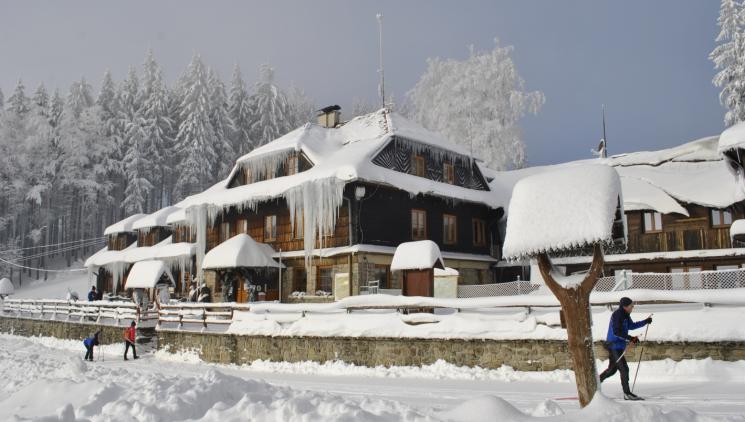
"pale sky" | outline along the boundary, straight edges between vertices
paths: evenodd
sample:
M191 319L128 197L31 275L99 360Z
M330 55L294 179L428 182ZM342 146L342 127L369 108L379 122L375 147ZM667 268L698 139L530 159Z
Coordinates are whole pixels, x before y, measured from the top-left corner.
M321 106L338 103L348 111L355 96L377 103L378 34L375 13L383 12L387 91L400 100L424 72L427 57L465 58L470 44L481 50L492 49L494 37L515 48L513 57L528 89L544 91L547 101L540 113L522 121L530 166L586 158L601 136L600 104L606 104L610 153L663 148L722 132L723 111L718 101L718 90L710 83L715 71L707 56L714 47L719 2L715 0L547 1L528 0L500 1L208 1L0 1L0 85L7 99L18 77L22 77L30 94L39 82L66 92L71 82L84 75L97 91L104 69L111 69L118 83L131 65L140 66L148 48L152 48L170 81L181 74L195 51L227 80L234 63L240 63L248 83L256 79L259 63L268 62L276 69L279 85L293 81Z

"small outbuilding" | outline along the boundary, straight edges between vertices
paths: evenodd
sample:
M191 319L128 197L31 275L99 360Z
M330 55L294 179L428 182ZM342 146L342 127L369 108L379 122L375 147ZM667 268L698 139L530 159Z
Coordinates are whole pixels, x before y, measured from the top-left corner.
M408 242L402 243L397 247L392 260L391 267L391 271L403 271L403 296L416 296L433 297L435 292L434 285L434 269L446 269L443 261L440 250L437 244L430 240L421 240L423 241Z
M7 278L3 278L1 279L0 280L0 299L3 299L8 296L14 294L14 286L11 281Z

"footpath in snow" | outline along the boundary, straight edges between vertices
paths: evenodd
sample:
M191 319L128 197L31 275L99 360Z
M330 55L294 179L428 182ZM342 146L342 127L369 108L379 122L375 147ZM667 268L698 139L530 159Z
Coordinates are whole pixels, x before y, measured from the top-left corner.
M143 353L140 361L121 361L122 345L104 347L106 361L82 362L83 348L79 341L0 335L0 420L19 421L119 421L174 420L205 421L244 420L267 421L495 421L674 421L678 422L719 420L745 421L745 362L690 361L678 363L670 361L644 362L636 390L650 399L644 403L619 402L620 390L617 380L604 384L605 396L598 396L591 406L580 411L575 400L564 400L575 395L571 371L524 373L505 368L494 370L458 367L442 362L423 367L367 368L341 363L275 363L259 361L243 367L203 364L191 354Z

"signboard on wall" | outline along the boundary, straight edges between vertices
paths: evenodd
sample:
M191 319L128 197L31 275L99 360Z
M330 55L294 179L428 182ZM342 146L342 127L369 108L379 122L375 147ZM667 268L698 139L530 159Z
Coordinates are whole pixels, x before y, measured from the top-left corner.
M336 301L341 299L349 296L350 286L349 277L349 273L343 272L345 273L336 273L334 276L334 283L333 290Z

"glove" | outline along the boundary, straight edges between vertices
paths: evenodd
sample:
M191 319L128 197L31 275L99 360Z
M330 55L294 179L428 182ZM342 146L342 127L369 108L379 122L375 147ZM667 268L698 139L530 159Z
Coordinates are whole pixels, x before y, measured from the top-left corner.
M650 324L652 323L652 319L653 318L649 317L645 320L646 322L646 324Z
M630 341L631 344L635 345L639 342L639 338L636 336L632 336L631 340Z

